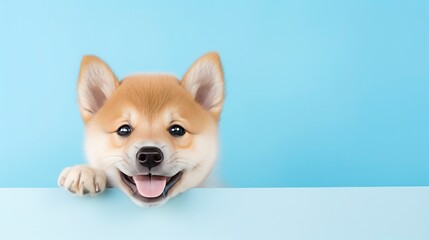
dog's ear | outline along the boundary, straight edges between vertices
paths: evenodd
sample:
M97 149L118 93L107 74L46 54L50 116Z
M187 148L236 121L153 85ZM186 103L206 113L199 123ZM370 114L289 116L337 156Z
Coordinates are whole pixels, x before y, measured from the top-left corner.
M224 78L220 58L216 52L210 52L199 58L187 71L182 79L181 84L184 88L188 90L194 98L196 102L200 104L205 109L211 113L218 120L222 109L224 98Z
M93 116L103 105L119 85L119 82L114 74L107 64L105 63L99 58L95 56L84 56L82 60L78 82L78 98L81 115L85 123L89 121Z

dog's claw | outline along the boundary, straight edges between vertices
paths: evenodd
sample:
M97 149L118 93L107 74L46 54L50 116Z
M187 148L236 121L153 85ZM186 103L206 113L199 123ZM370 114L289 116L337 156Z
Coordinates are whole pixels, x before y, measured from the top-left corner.
M60 186L64 186L65 179L63 178L62 177L59 183Z
M72 193L76 193L76 191L73 187L72 189L72 186L71 186L68 188L66 189ZM75 181L73 181L71 185L74 185L73 184L73 182Z
M74 181L74 179L70 184L70 185L67 189L68 191L72 193L76 193L76 191L72 188Z

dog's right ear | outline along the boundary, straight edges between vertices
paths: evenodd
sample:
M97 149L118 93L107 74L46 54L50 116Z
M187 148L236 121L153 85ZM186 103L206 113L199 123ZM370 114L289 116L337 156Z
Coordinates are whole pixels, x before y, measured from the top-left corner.
M99 58L95 56L84 56L82 60L78 82L78 97L80 112L85 123L89 121L111 95L119 85L119 81L106 63L105 63Z

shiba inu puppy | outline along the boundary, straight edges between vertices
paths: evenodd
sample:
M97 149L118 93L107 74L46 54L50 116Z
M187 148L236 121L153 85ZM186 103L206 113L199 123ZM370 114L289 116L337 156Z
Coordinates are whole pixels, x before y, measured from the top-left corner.
M85 126L85 147L88 164L69 167L64 169L58 179L59 185L77 195L95 195L103 191L107 184L115 186L131 198L137 205L144 206L160 205L182 192L201 184L213 169L218 153L218 124L224 100L224 79L220 59L217 53L208 53L196 61L189 69L180 82L176 77L165 74L137 74L126 77L120 82L106 63L96 56L85 56L82 61L78 82L78 97L79 107Z

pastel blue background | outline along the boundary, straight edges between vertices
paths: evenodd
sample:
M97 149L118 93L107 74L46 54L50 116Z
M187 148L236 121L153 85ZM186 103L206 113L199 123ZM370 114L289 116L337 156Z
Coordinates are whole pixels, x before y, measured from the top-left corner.
M217 50L221 55L224 66L227 86L227 97L221 123L222 147L220 165L220 172L228 185L238 187L429 185L429 5L428 1L225 1L86 1L0 1L0 124L2 128L0 140L0 187L56 187L56 178L63 167L84 162L82 147L83 127L76 104L76 81L81 57L85 54L96 54L103 58L121 78L132 72L154 72L167 71L181 76L195 59L208 50Z

